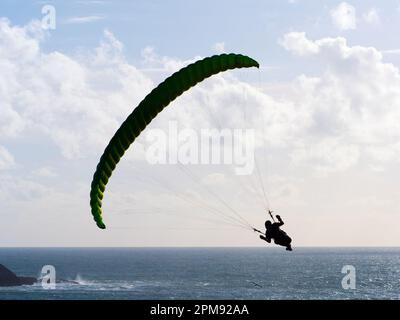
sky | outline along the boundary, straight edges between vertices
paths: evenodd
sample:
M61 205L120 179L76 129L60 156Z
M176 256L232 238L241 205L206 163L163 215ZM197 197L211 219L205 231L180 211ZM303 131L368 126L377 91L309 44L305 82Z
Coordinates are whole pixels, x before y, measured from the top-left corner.
M266 218L266 206L281 215L285 222L284 230L292 237L294 246L399 246L400 114L400 45L396 31L400 29L400 1L189 1L15 1L3 0L0 7L0 246L264 246L255 233L236 223L239 216L252 226L261 229ZM108 183L103 203L106 230L98 229L91 217L89 201L90 183L99 158L113 134L138 103L162 80L182 67L201 58L226 52L246 54L259 62L260 68L233 70L211 77L178 98L155 119L126 153ZM258 165L251 175L237 176L233 165L191 164L150 164L145 155L151 146L148 134L160 129L168 135L171 123L177 124L179 130L192 129L196 132L206 129L253 129L256 134L255 158ZM49 6L54 10L54 28L45 23Z

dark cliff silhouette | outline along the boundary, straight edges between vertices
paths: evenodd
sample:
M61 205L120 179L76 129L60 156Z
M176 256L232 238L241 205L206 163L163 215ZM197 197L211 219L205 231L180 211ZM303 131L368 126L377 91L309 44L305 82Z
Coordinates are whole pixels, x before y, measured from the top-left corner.
M20 277L18 276L13 272L1 264L0 265L0 287L3 286L16 286L27 285L31 285L37 282L37 279L33 277Z

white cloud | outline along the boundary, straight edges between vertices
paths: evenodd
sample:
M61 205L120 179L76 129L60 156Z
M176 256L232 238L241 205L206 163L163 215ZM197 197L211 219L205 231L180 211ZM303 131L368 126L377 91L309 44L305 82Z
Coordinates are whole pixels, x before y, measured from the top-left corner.
M317 174L325 174L336 171L343 171L348 169L359 161L359 147L356 145L347 144L346 141L341 141L336 138L330 137L325 139L320 139L317 143L307 144L302 144L297 147L291 155L292 161L296 166L307 165L311 163L315 168Z
M356 29L356 8L346 2L341 2L339 5L330 11L332 21L335 26L336 27L340 30L345 30Z
M279 40L279 43L287 50L295 53L300 56L317 53L319 49L317 45L313 42L307 39L305 32L292 32L284 35L283 39Z
M14 158L10 152L4 147L0 145L0 170L5 170L11 168L15 163Z
M123 46L110 32L105 31L103 41L94 51L85 56L72 57L56 51L45 53L40 50L40 39L29 35L26 27L11 26L8 20L1 19L0 24L0 53L1 57L0 70L0 102L2 114L0 122L0 133L4 136L22 135L34 132L45 134L57 144L64 156L69 158L86 157L93 151L104 146L106 140L116 128L123 117L130 113L133 105L139 102L152 86L152 81L133 66L125 62L122 52Z
M212 173L202 178L202 180L205 185L218 185L222 186L222 185L226 184L226 179L224 174L218 173Z
M80 16L68 18L65 22L67 24L79 24L95 22L100 20L104 20L106 18L103 16L96 15L93 15L89 16Z
M31 201L35 199L42 199L54 193L50 188L46 187L40 183L27 179L15 176L7 175L0 175L0 201L7 203L15 203L20 201L24 202Z
M152 71L165 72L172 73L177 71L181 68L195 61L201 57L197 56L192 59L186 60L182 60L165 56L161 56L157 54L154 47L148 46L142 50L141 54L143 59L143 63L145 67L144 71Z
M387 50L380 51L384 54L400 54L400 49L389 49Z
M366 12L362 15L364 21L370 24L375 25L379 24L380 22L380 17L378 12L375 8L371 8Z
M218 53L224 53L226 52L225 47L225 43L223 42L219 42L214 45L214 50Z
M157 125L165 128L169 119L179 119L189 127L200 128L221 125L214 119L223 119L222 125L226 127L241 127L243 123L243 105L252 105L253 112L247 112L247 121L254 127L263 130L258 133L271 146L287 147L303 159L307 158L304 154L315 144L317 149L322 150L321 144L336 136L335 151L345 153L350 151L341 145L351 145L353 150L359 148L359 157L351 156L354 161L366 155L378 161L388 161L386 157L378 157L376 150L392 148L398 136L398 119L399 71L392 64L384 63L380 52L374 48L357 46L350 47L344 38L323 38L315 41L308 39L304 32L291 32L283 36L280 42L285 49L302 57L315 56L327 66L327 72L317 77L301 76L286 86L286 98L277 100L228 74L215 76L178 99L174 104L180 107L179 113L168 109L162 118L155 121ZM1 61L0 83L2 112L7 118L0 126L3 137L23 136L34 132L45 135L58 146L65 157L71 159L98 154L121 122L153 86L151 79L137 68L125 61L122 43L115 38L111 32L105 31L104 38L98 47L87 55L74 57L56 51L47 53L40 51L40 39L23 27L12 26L9 21L2 19L0 31ZM173 72L199 57L186 61L159 56L152 47L143 49L143 64L147 67ZM328 161L321 161L323 166L346 170L346 165L336 166ZM322 152L313 151L309 158L325 157ZM376 151L367 153L366 143ZM389 160L395 159L396 150ZM227 111L231 116L225 117ZM321 137L320 141L314 137Z
M56 177L57 175L54 168L47 166L43 167L41 167L33 171L33 174L40 177Z
M283 46L288 50L296 54L304 48L304 43L315 49L306 51L311 56L315 57L326 66L326 70L321 76L312 78L305 76L299 77L291 90L292 94L291 101L295 101L298 112L303 112L309 121L306 125L302 134L304 140L299 142L300 149L294 152L294 159L315 159L319 157L322 165L334 168L334 163L338 164L337 169L341 169L356 163L358 159L374 164L395 161L400 157L398 142L400 135L400 76L399 69L392 64L384 62L382 54L373 47L349 46L344 38L324 38L314 41L301 37L302 41L290 46ZM324 152L331 152L330 159L337 159L331 163L325 157ZM284 38L294 38L299 33L287 34ZM308 141L307 148L301 150L303 141ZM310 140L305 140L308 134Z

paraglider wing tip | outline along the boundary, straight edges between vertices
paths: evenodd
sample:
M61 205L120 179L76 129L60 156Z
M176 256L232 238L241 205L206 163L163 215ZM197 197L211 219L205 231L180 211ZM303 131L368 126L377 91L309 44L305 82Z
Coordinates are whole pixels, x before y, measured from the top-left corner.
M104 223L102 222L97 222L97 226L101 229L106 229L106 227Z
M253 66L257 68L260 68L260 66L258 62L257 60L256 62L256 60L249 57L250 61L251 59L252 65Z
M249 57L250 61L250 66L255 67L259 69L260 67L259 63L255 60Z

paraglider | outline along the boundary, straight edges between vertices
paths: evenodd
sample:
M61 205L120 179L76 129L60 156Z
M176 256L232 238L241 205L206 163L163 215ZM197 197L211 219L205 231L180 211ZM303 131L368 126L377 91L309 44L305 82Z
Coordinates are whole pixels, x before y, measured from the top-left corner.
M278 222L276 222L272 214L272 211L269 210L268 212L271 217L273 221L273 223L269 220L268 219L265 223L265 229L266 227L265 235L260 231L256 229L253 230L260 233L261 233L260 238L261 239L269 243L270 243L273 239L275 244L286 247L286 250L291 251L292 251L292 249L291 245L292 239L282 230L280 228L284 223L280 216L276 215Z
M102 229L106 228L102 216L102 201L107 183L113 171L125 152L134 141L146 127L170 102L174 100L183 93L198 83L211 76L229 69L259 67L258 62L247 56L232 53L212 56L198 61L183 68L169 77L149 93L139 104L122 124L116 132L105 149L96 168L91 185L90 198L91 213L98 227Z
M215 55L195 62L183 68L169 77L161 83L146 96L121 125L112 138L105 149L96 168L91 185L90 198L91 213L98 227L102 229L106 228L102 215L102 202L107 183L118 163L125 152L146 127L163 109L184 92L203 80L216 74L230 69L255 67L259 68L258 62L247 56L232 53L228 54ZM274 222L266 221L266 230L265 234L251 226L241 215L228 204L210 191L206 190L227 207L236 217L227 217L232 222L236 222L240 226L252 231L258 232L262 234L260 238L270 243L272 238L277 245L285 246L287 250L292 250L291 245L291 238L283 231L279 228L284 224L279 215L276 216L279 222L275 222L270 209L268 211ZM265 188L262 186L264 197L266 198ZM260 173L257 165L257 172L261 181Z

